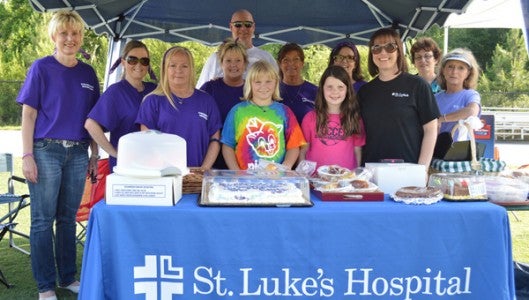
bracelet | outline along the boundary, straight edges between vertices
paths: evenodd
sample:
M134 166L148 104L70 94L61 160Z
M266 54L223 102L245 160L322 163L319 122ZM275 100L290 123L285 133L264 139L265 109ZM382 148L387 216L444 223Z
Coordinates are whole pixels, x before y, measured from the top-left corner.
M215 138L211 138L210 141L211 142L216 142L221 143L219 139Z
M99 160L100 158L100 156L98 155L92 155L91 154L90 159L95 159Z
M443 114L443 118L444 122L447 122L446 115L447 114Z
M34 153L25 153L22 155L22 159L26 158L27 157L34 157L33 154Z

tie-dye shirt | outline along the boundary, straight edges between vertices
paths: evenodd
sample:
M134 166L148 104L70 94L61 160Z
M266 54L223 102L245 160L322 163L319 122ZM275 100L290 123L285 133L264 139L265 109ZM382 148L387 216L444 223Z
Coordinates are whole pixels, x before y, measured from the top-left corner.
M234 149L238 164L241 169L246 169L251 168L261 159L282 163L285 157L286 151L306 144L299 124L292 110L285 105L274 101L270 106L264 107L260 107L247 101L243 101L232 108L228 114L222 132L221 142Z

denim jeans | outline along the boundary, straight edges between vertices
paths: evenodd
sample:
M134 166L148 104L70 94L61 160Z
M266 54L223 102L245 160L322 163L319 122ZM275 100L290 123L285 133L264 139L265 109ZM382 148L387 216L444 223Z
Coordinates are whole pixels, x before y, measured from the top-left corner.
M83 193L88 163L88 143L66 147L61 144L42 140L34 141L34 157L37 165L38 177L38 183L28 183L31 200L31 219L30 242L32 270L39 292L54 290L56 285L57 272L60 286L66 286L74 282L77 270L76 263L76 215ZM55 220L55 236L53 230L53 224Z

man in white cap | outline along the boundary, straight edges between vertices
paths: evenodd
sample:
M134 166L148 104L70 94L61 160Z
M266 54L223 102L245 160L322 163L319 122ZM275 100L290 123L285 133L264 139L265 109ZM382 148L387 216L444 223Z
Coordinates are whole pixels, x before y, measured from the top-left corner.
M255 23L252 15L248 10L240 9L233 13L229 26L232 33L232 39L236 39L246 46L249 61L247 69L255 62L259 60L264 60L270 62L278 71L277 63L271 54L261 49L254 46L252 42L255 30ZM223 73L217 53L216 51L215 53L211 54L204 66L197 82L196 87L199 88L206 82L215 78L222 77Z

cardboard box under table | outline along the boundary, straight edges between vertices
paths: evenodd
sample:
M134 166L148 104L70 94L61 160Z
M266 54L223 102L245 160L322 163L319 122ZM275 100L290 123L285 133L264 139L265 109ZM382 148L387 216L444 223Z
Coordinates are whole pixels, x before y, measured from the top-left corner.
M107 176L106 183L106 203L110 205L131 205L154 206L173 206L182 198L182 176L172 176L152 178L139 178L119 175L114 173Z
M426 169L424 165L409 163L366 163L365 166L373 172L373 177L372 181L386 194L394 194L399 188L407 186L413 186L426 187Z

